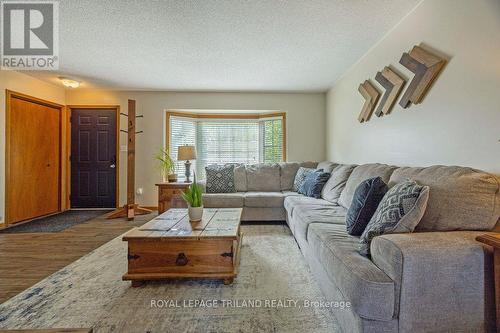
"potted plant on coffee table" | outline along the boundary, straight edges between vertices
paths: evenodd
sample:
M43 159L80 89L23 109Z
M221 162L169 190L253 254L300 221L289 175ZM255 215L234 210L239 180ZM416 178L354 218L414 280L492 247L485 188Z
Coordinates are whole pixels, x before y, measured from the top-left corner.
M188 210L189 220L192 222L197 222L201 221L203 213L202 187L196 183L196 175L195 173L193 183L182 193L182 197L188 205Z
M175 172L175 163L171 157L170 156L169 151L166 147L160 150L160 151L155 157L159 164L160 169L162 177L164 181L172 182L176 182L177 180L177 175Z

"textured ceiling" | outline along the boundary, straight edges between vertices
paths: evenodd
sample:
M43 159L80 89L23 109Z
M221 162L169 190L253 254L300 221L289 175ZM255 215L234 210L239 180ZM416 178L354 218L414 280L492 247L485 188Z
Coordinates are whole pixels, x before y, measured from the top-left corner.
M84 87L137 90L278 91L325 91L398 22L418 4L420 0L251 0L132 1L66 0L60 2L60 71L30 74L57 83L57 76L62 75L81 80Z

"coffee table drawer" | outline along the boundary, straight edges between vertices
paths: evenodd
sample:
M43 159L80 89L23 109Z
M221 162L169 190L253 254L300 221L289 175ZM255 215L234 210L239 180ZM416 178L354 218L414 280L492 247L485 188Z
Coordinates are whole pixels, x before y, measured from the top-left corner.
M234 244L232 240L208 240L182 240L134 241L129 241L128 262L128 274L149 273L209 273L234 272L233 258L235 257L234 248Z

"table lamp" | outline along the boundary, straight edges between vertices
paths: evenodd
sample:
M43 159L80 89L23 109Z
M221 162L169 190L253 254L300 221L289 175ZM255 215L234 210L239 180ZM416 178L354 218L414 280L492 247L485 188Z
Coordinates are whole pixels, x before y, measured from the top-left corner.
M195 146L191 145L186 145L182 146L178 146L178 155L177 160L182 161L186 161L185 164L185 175L186 177L185 182L190 182L190 174L191 176L190 170L191 164L190 160L195 160L196 158L196 151Z

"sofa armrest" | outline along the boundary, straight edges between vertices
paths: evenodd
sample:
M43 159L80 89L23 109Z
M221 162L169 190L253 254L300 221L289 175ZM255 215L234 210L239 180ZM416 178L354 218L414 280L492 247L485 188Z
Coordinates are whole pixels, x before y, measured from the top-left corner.
M452 232L436 232L382 235L373 239L371 246L372 261L396 283L396 295L400 298L394 313L398 314L400 332L446 331L454 328L460 331L488 331L493 328L494 318L493 265L492 250L476 241L475 237L486 232L460 231Z

